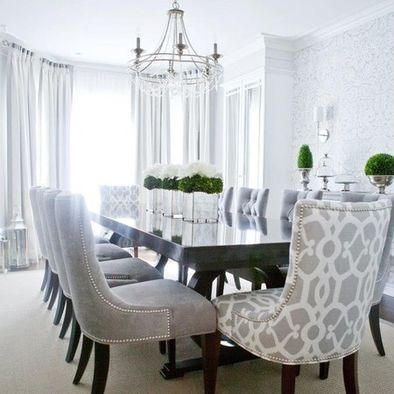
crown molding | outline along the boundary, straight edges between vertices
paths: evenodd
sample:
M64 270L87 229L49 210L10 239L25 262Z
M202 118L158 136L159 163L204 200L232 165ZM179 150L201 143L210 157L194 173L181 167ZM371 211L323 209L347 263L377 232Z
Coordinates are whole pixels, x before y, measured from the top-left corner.
M357 13L347 17L339 19L336 21L323 28L312 31L299 37L295 37L293 40L294 47L297 51L311 46L315 44L345 32L356 27L369 22L392 12L394 12L394 0L386 0L367 8Z
M304 35L292 37L283 37L262 33L256 37L252 38L250 42L240 49L233 52L225 59L222 62L224 66L235 63L243 58L256 52L263 51L268 48L286 52L293 52L298 51L335 36L356 27L388 14L394 11L394 0L385 0L377 4L345 18L341 18L320 29L314 30Z

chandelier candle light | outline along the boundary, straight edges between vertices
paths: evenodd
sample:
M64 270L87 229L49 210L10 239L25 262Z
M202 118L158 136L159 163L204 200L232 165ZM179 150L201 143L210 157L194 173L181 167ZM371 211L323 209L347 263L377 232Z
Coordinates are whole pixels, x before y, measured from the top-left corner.
M197 96L217 86L218 81L223 72L223 67L217 62L221 56L218 52L218 45L214 43L213 54L205 56L197 54L192 45L187 34L183 19L184 11L179 8L178 1L173 1L172 8L168 12L168 20L164 35L157 48L153 53L145 54L141 46L141 38L137 37L135 52L135 59L129 62L129 69L133 76L136 84L141 90L151 95L160 97L168 92L173 95L180 93L185 96Z

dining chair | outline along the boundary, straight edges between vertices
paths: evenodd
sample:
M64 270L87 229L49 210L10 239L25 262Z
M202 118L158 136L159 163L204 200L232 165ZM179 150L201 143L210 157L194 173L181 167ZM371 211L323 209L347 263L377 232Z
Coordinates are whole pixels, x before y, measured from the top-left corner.
M63 338L72 320L72 330L69 347L66 357L66 362L71 362L74 357L77 346L79 341L80 333L79 325L74 316L72 300L66 271L63 256L61 250L60 240L58 236L55 215L55 199L61 190L47 190L44 194L44 211L46 230L49 235L49 253L51 260L56 261L60 285L59 302L66 305L66 310L62 328L59 337ZM100 268L103 272L109 286L113 287L145 281L150 280L154 280L162 278L159 272L147 263L137 258L131 258L109 261L99 262Z
M291 394L295 392L295 380L301 365L327 362L343 358L343 371L346 394L358 394L357 358L374 291L374 286L388 230L392 206L390 201L385 200L369 203L346 203L312 200L299 200L295 206L289 261L289 271L284 288L262 290L221 296L212 301L217 310L219 331L241 347L259 357L282 365L282 394Z
M231 212L232 208L233 199L234 191L234 187L228 187L220 194L218 204L219 211L224 212Z
M110 289L98 264L94 249L93 233L83 197L79 195L62 193L56 197L55 206L56 221L75 313L83 334L83 342L80 360L73 383L78 384L87 365L93 345L95 349L95 360L92 393L104 393L108 374L110 346L125 344L170 340L175 338L202 335L205 393L214 393L217 366L211 364L218 359L214 353L218 348L216 338L216 314L214 306L204 297L178 282L162 279L118 287Z
M40 290L43 291L49 287L51 272L46 254L45 247L43 239L42 228L37 206L37 191L42 188L39 186L35 186L30 188L29 192L30 202L32 210L33 216L33 221L37 237L39 249L42 256L45 262L44 270L44 274L41 286L40 285Z
M256 189L244 187L240 187L238 193L237 199L236 212L248 215L252 215L265 217L268 203L269 189Z
M370 328L374 342L379 354L384 357L385 352L381 334L379 317L380 313L380 305L386 284L389 277L390 269L393 263L393 256L391 255L391 251L394 238L394 195L368 194L347 192L341 194L341 202L368 202L386 199L391 200L393 206L389 228L378 272L373 296L371 309L369 315L369 320Z
M127 185L123 186L113 185L102 185L100 188L100 214L110 217L125 217L136 218L139 213L139 185ZM124 237L114 232L110 236L110 241L115 244L123 248L133 248L133 253L134 257L138 257L138 244L134 241Z

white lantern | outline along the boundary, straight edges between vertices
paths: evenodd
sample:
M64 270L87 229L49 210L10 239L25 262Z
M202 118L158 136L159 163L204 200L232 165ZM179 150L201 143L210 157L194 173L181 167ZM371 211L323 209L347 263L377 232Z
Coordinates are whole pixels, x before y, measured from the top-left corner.
M16 214L15 219L11 221L11 225L8 229L8 269L13 270L24 269L29 267L29 264L27 252L27 228L24 223L23 218Z

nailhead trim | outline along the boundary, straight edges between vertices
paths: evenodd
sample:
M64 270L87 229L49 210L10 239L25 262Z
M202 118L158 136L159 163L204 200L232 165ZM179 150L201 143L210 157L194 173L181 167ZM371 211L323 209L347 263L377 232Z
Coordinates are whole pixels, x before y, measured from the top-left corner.
M131 338L119 340L113 339L109 339L99 338L89 334L87 335L102 342L111 343L120 343L135 342L139 342L156 339L159 340L165 339L170 337L170 311L168 308L153 310L139 310L119 307L108 300L105 297L100 291L97 286L94 280L89 263L87 255L85 236L83 229L83 225L80 217L79 219L79 225L82 248L83 257L88 273L89 278L92 285L97 294L101 300L112 308L119 311L127 313L140 313L144 314L161 313L166 313L167 317L167 334L158 336L154 336L139 338Z
M130 275L124 274L111 274L109 273L105 274L105 276L106 279L121 280L128 280L132 279Z

